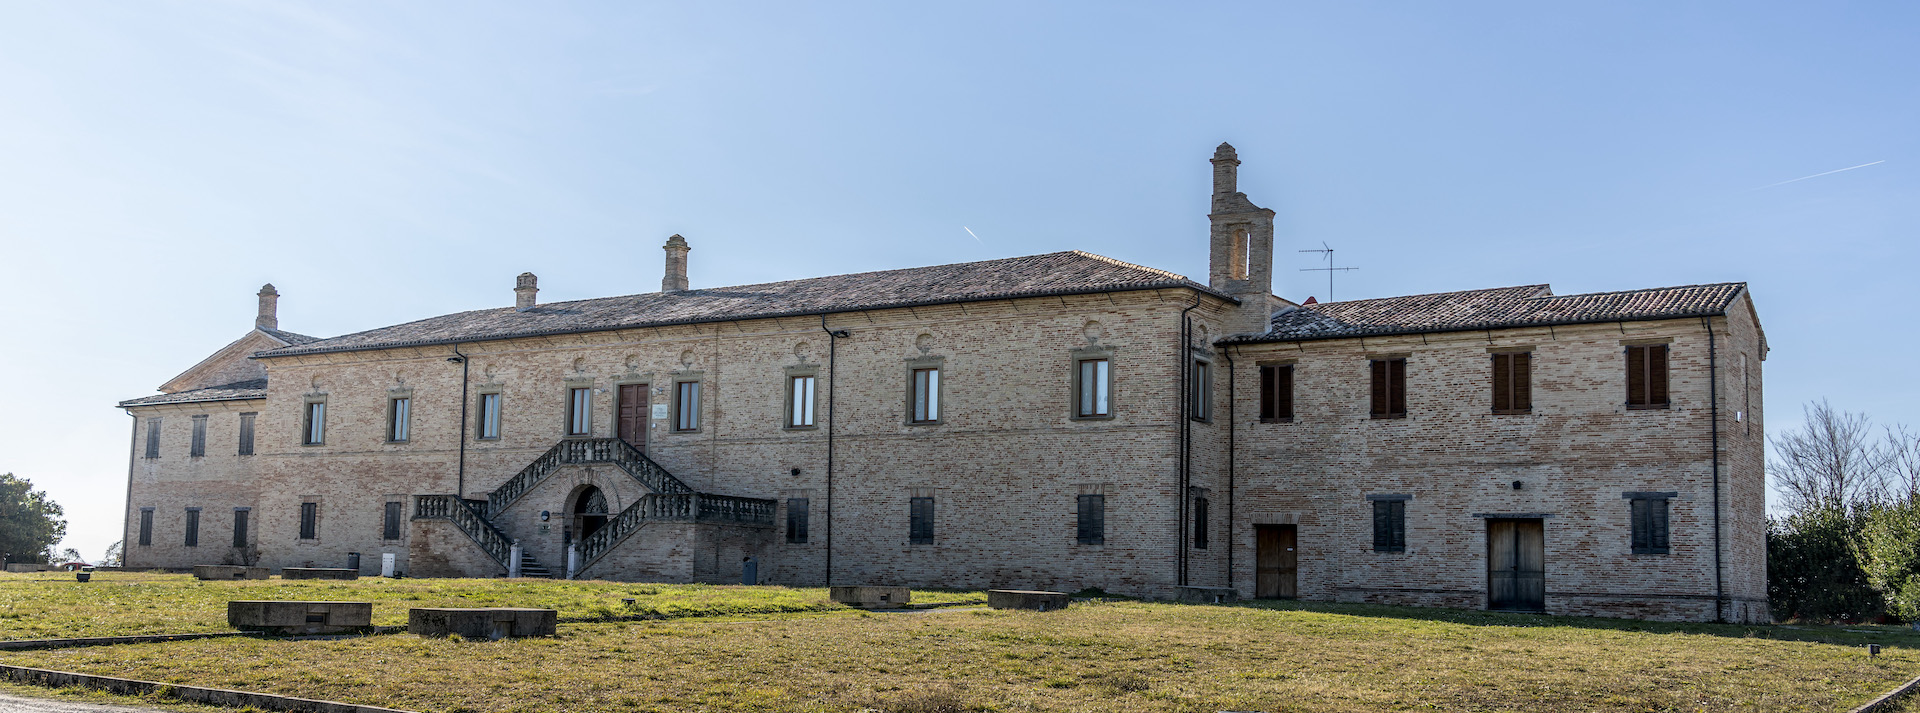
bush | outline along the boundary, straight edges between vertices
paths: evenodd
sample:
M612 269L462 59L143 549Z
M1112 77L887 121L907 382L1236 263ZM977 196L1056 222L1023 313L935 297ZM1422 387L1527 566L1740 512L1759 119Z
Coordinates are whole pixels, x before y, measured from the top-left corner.
M1857 544L1868 516L1831 508L1811 510L1769 522L1767 535L1768 575L1768 595L1775 618L1820 622L1876 620L1886 612L1885 602L1871 584L1857 554Z

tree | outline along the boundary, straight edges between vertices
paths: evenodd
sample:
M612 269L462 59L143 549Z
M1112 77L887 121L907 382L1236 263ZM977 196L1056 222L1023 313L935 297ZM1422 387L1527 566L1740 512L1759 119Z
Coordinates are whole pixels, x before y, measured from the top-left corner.
M1855 554L1868 583L1885 601L1889 613L1909 621L1920 620L1920 503L1909 497L1873 507L1865 512L1855 540Z
M43 559L51 546L61 540L66 530L62 507L48 498L45 492L33 490L31 481L7 473L0 476L0 554L9 562L33 562Z
M114 544L110 545L101 558L99 565L105 567L116 567L123 566L123 541L116 541Z
M1770 440L1776 457L1768 468L1788 510L1796 514L1836 509L1847 511L1882 500L1888 492L1886 472L1889 456L1886 447L1873 442L1870 420L1864 415L1835 411L1825 399L1804 407L1806 421L1804 429L1787 433Z

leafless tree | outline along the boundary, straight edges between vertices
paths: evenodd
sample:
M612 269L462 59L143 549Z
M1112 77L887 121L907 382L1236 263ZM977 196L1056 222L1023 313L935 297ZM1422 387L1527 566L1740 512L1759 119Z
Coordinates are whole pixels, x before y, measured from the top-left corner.
M1886 445L1875 441L1870 419L1862 414L1835 411L1825 399L1805 406L1805 427L1770 440L1775 457L1769 461L1769 470L1787 509L1796 512L1824 509L1850 510L1880 501L1889 495L1889 463L1895 461Z
M1904 424L1885 428L1885 436L1880 450L1885 488L1889 496L1910 501L1920 498L1920 434L1912 433Z

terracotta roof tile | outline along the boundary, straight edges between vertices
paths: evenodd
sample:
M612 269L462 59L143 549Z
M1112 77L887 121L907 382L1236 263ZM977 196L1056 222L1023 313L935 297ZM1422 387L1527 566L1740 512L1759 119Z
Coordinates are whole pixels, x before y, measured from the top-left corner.
M223 385L128 400L119 403L119 407L128 407L175 403L187 403L260 399L267 398L267 379L256 379Z
M1546 284L1307 305L1275 316L1269 333L1225 340L1238 343L1303 341L1355 337L1621 321L1636 321L1720 315L1745 288L1745 283L1713 284L1556 296Z

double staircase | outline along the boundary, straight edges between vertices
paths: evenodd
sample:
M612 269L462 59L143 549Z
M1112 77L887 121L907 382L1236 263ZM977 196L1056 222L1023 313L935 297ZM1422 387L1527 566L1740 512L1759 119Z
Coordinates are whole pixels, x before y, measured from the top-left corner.
M623 440L615 438L571 439L559 442L489 494L486 500L466 500L453 495L417 495L414 519L441 519L450 521L499 564L508 567L514 541L491 522L563 466L586 464L613 464L651 491L621 512L609 518L605 525L574 543L579 555L576 573L587 568L647 523L657 521L704 522L773 525L775 500L699 493ZM552 572L523 550L519 570L526 577L552 577Z

